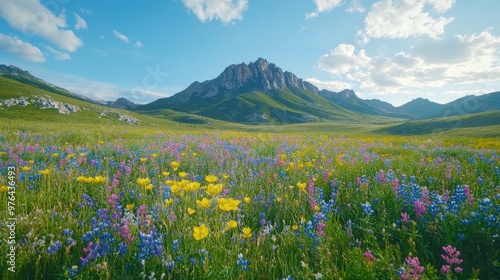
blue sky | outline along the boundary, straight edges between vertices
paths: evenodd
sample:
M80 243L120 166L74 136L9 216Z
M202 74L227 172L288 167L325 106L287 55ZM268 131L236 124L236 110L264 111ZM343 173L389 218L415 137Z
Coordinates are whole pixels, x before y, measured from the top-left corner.
M77 93L101 100L113 100L123 96L137 103L144 103L175 94L195 82L216 78L229 64L248 63L262 57L323 89L338 91L347 88L353 89L362 98L370 99L375 98L399 105L420 96L441 104L469 94L481 94L500 90L500 30L498 14L500 1L478 0L382 0L378 1L348 0L155 0L143 1L0 0L0 63L18 66L45 80Z

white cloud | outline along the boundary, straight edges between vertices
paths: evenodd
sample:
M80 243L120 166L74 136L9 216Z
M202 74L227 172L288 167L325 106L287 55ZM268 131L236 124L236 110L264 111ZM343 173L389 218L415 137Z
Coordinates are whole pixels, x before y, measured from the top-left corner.
M139 41L135 41L137 42L133 45L137 48L143 48L144 46L145 45L141 42Z
M113 32L114 36L123 41L124 42L129 43L129 38L123 34L115 30L113 30Z
M29 43L24 42L17 38L5 35L0 33L0 49L24 59L28 61L35 62L45 62L46 59L41 50L35 46Z
M366 43L372 38L404 38L420 36L424 36L432 38L438 38L444 33L444 29L446 25L453 21L454 18L441 16L437 17L437 15L450 9L454 4L455 0L383 0L373 4L370 11L364 21L364 29L358 30L357 35L362 43Z
M317 17L319 13L331 11L333 9L342 5L343 0L313 0L313 1L316 6L316 11L309 13L306 14L306 18L309 19Z
M22 32L25 37L35 36L39 36L65 50L71 52L75 51L84 44L82 40L75 35L72 31L67 29L66 19L64 15L64 9L58 5L51 7L56 11L52 12L42 5L39 0L18 0L14 1L8 0L0 0L0 15L9 23L11 27ZM55 16L55 12L59 12L59 16Z
M352 88L352 84L346 82L340 81L322 81L314 77L312 78L307 78L306 80L319 88L324 89L330 90L331 91L338 92L343 90Z
M363 89L380 94L397 94L403 92L418 91L425 88L431 91L452 85L456 86L460 85L471 86L481 84L485 85L500 82L500 57L498 53L500 46L500 37L491 33L491 29L487 29L478 34L466 35L459 35L449 38L430 38L421 41L407 52L400 52L390 56L379 55L375 56L367 55L364 49L357 50L353 45L340 45L329 53L321 56L318 60L318 68L331 73L336 80L345 80Z
M81 17L76 13L73 13L73 16L74 14L76 20L75 29L78 30L84 29L88 29L87 24L87 22Z
M351 4L350 5L346 10L346 12L351 13L357 12L364 13L365 11L365 7L358 1L360 0L352 0Z
M46 46L47 50L53 55L56 60L70 60L71 58L71 56L67 53L62 52L58 51L53 48L49 46Z
M365 67L371 63L371 59L366 55L365 50L360 50L356 55L355 50L355 46L347 44L341 44L329 53L321 56L318 61L318 67L323 70L327 71L333 74L341 74L345 73Z
M240 20L243 18L242 14L246 9L248 5L248 0L182 0L185 6L197 16L200 21L204 22L214 20L219 20L226 25L234 20Z

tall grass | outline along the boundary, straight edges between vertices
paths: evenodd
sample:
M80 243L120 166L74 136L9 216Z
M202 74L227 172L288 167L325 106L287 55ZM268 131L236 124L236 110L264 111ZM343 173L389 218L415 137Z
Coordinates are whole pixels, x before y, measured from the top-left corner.
M451 139L425 139L382 136L372 137L347 137L322 134L280 133L249 133L233 131L156 131L145 129L134 130L91 128L87 130L46 128L21 130L5 127L0 132L0 186L7 185L6 169L14 165L17 171L16 208L16 272L7 271L7 242L0 242L1 279L10 279L360 279L413 279L468 278L494 279L500 272L498 260L500 256L500 177L498 147L480 139L455 142ZM450 245L459 251L462 262L449 264L443 247ZM7 192L1 192L2 217L6 217ZM210 201L208 206L201 203L203 197ZM2 218L2 231L7 228Z

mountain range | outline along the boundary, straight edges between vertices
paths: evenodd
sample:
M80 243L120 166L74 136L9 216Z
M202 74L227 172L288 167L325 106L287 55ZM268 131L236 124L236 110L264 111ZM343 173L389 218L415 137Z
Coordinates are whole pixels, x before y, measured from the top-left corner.
M216 78L202 82L195 81L184 90L170 97L162 98L147 104L136 104L124 98L113 101L98 101L73 93L44 81L15 66L0 65L0 75L8 78L58 94L83 101L136 112L142 114L158 116L174 112L238 123L254 124L265 123L299 123L330 120L337 120L351 122L378 122L386 118L393 118L411 120L422 120L500 110L500 91L478 96L470 95L445 104L439 104L423 98L417 98L397 108L389 103L375 99L368 100L359 98L353 90L348 89L338 92L320 90L312 84L299 78L293 73L286 71L263 58L259 58L255 62L235 64L229 66Z
M359 98L353 90L348 89L338 92L326 90L320 90L310 83L299 78L293 73L286 71L262 58L258 58L255 62L237 64L228 66L219 76L214 79L202 82L196 81L184 90L170 97L159 99L148 104L136 106L136 110L145 113L163 109L169 109L233 122L248 123L257 123L278 122L282 123L307 122L319 120L357 120L362 115L369 115L414 120L419 120L476 113L489 111L500 110L500 91L478 96L470 95L445 104L439 104L423 98L417 98L403 105L396 107L389 103L376 99L367 100Z

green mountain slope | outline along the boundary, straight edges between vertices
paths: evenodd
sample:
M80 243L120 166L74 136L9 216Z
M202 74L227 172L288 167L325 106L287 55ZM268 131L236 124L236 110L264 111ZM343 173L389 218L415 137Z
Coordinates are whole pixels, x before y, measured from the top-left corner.
M497 130L500 125L500 110L495 111L478 113L459 116L447 117L426 120L412 121L403 123L379 130L379 132L401 135L413 135L437 133L451 130L468 128L489 127L491 126L492 131ZM499 135L500 133L498 132L491 135Z

